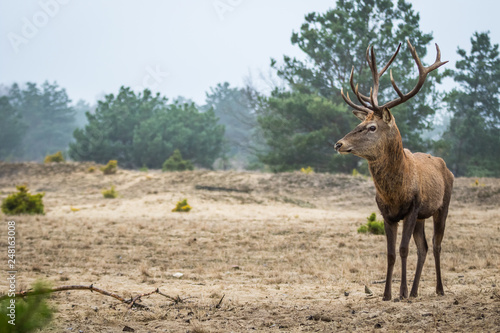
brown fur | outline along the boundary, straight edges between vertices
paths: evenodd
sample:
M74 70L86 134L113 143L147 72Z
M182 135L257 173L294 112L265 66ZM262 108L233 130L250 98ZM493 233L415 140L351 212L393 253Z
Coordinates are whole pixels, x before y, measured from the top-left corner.
M427 154L417 153L413 154L408 150L403 148L401 136L394 118L388 109L384 109L381 113L356 114L364 121L336 144L336 149L341 153L351 153L366 159L376 187L376 201L384 219L387 241L387 250L388 264L385 289L383 300L391 300L391 286L393 269L396 258L395 248L398 222L403 219L403 233L399 251L402 263L402 269L400 293L401 298L408 297L406 270L406 263L410 238L412 234L418 250L418 261L415 277L410 296L416 297L421 273L428 249L424 229L424 220L432 216L434 220L433 250L435 259L437 281L436 292L440 295L444 294L440 270L440 256L441 246L454 178L442 159ZM372 130L374 125L376 130Z

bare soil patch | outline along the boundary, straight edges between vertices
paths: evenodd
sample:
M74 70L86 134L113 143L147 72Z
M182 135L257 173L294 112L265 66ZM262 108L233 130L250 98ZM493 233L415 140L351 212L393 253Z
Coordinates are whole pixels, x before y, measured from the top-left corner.
M371 179L341 175L290 173L274 174L235 172L195 171L171 173L119 170L117 174L105 176L99 171L88 173L91 164L68 163L44 165L32 163L11 164L0 163L0 199L15 191L15 185L26 183L33 193L45 191L46 216L0 216L3 221L15 220L17 229L18 289L27 288L37 279L49 280L53 286L79 284L95 286L128 297L152 291L156 288L178 300L174 301L154 294L141 300L149 309L131 309L112 298L86 291L70 291L53 294L50 301L57 309L55 320L42 332L120 332L126 327L137 332L319 332L346 331L451 331L498 332L500 327L500 179L456 179L443 246L442 266L445 297L435 295L435 272L432 251L428 254L421 280L419 297L397 302L382 302L386 263L384 236L360 235L355 231L373 211L379 213L374 200L375 191ZM171 213L177 201L186 198L193 209L188 213ZM416 265L416 248L412 241L408 263L410 282ZM100 190L114 185L120 196L116 199L104 199ZM393 296L399 294L400 260L396 262ZM428 221L426 234L430 247L432 243L432 221ZM0 248L7 248L6 237L0 237ZM0 289L6 290L7 280L0 278ZM374 295L365 294L365 285L372 291Z

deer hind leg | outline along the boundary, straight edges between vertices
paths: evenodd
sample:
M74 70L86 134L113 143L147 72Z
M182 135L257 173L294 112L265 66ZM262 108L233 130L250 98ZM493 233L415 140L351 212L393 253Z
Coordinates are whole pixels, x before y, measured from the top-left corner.
M448 204L445 204L433 217L434 225L433 248L433 252L435 261L436 275L436 293L439 295L444 295L444 290L442 282L440 264L441 243L444 235L446 220L448 212Z
M417 264L414 281L412 287L410 294L411 297L418 297L418 288L422 270L426 257L428 250L428 246L425 235L425 219L418 219L413 233L413 237L417 248L418 258Z
M398 224L396 223L391 224L384 220L384 226L386 235L387 245L387 268L386 281L383 299L385 301L391 300L392 294L391 295L392 280L393 270L396 259L396 243Z

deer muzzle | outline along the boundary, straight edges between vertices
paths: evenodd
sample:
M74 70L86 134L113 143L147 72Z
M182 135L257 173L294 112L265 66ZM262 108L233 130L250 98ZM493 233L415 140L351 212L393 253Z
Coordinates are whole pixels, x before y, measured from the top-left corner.
M347 154L351 152L353 150L350 148L346 147L344 143L343 144L342 140L341 140L337 142L334 147L337 152L343 154Z

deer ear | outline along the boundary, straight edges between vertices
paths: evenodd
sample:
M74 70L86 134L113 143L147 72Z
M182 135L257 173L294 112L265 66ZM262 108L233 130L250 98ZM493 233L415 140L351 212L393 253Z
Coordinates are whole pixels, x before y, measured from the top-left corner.
M384 122L390 125L393 121L393 117L389 109L388 108L384 108L382 112L382 118Z
M355 116L362 121L364 121L366 118L368 114L368 113L364 111L354 110L352 111Z

